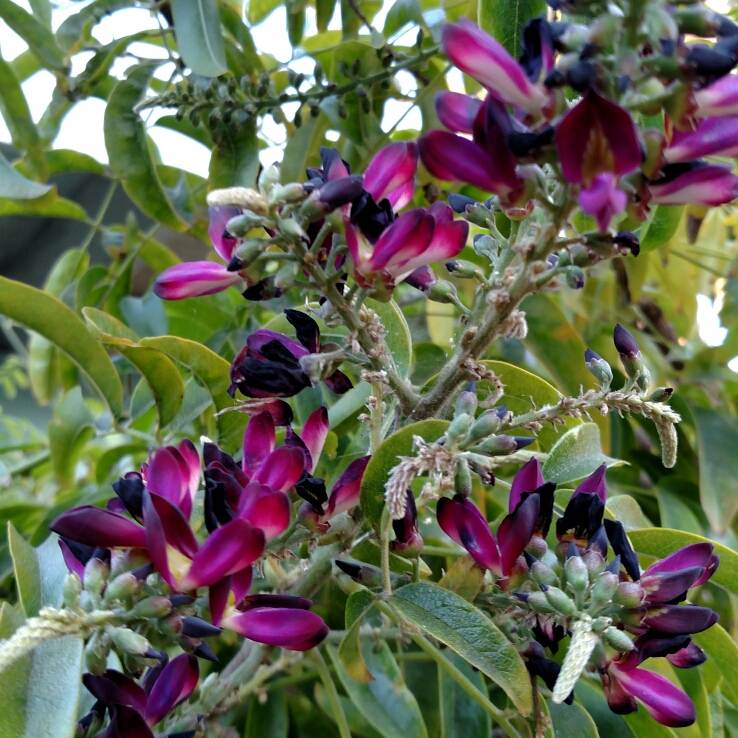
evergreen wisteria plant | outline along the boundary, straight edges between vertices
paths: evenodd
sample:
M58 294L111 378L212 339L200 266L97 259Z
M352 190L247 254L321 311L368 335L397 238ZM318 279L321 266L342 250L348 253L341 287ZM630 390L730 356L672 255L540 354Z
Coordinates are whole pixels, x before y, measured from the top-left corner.
M195 340L143 337L91 301L79 307L97 340L148 378L152 355L166 356L172 372L150 382L160 420L164 401L180 389L179 364L211 389L217 411L206 423L148 435L116 417L114 430L145 440L147 460L111 484L116 495L59 505L47 519L66 567L59 604L44 602L22 625L0 631L0 675L60 638L83 640L86 706L75 727L78 738L223 735L244 720L238 709L250 699L249 736L275 691L320 682L315 692L297 692L290 710L299 717L300 699L311 693L327 712L340 736L459 736L463 719L438 733L403 680L396 662L424 659L483 727L473 735L563 736L561 725L590 725L582 707L593 688L618 716L644 709L663 727L694 725L708 693L674 683L673 670L700 667L708 658L699 638L717 623L707 584L715 575L729 589L736 569L721 573L718 546L704 538L655 548L632 540L628 508L608 505L607 469L621 464L599 448L610 413L635 417L659 438L663 468L675 468L681 414L671 407L672 387L655 387L637 340L622 324L611 325L623 373L590 348L578 360L595 379L575 394L536 390L516 396L508 388L509 364L489 359L493 347L527 339L526 299L539 293L583 290L589 270L608 260L637 261L642 223L653 227L656 206L721 206L738 197L738 177L724 160L738 154L738 25L702 5L632 2L557 3L521 28L519 59L467 18L441 26L441 53L481 91L473 96L445 89L434 98L441 129L379 147L360 173L325 145L299 181L286 181L278 164L262 168L254 186L212 186L207 195L209 234L218 259L172 264L157 274L152 293L167 302L239 290L247 302L278 305L267 325L248 319L225 377L224 360ZM193 78L139 104L176 106L178 116L221 136L225 126L248 126L265 110L296 102L313 112L326 98L357 93L439 53L434 40L419 38L415 55L387 55L375 79L329 86L316 71L314 88L274 97L270 75L203 87ZM411 373L412 338L402 309L421 303L448 305L455 326L450 348L425 376Z

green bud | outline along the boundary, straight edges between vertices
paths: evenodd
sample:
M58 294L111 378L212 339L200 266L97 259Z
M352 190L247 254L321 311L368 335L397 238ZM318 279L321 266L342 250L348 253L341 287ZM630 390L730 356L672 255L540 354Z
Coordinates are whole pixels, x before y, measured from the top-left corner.
M456 277L463 279L474 278L484 282L484 278L478 266L468 261L458 259L448 262L446 265L447 270Z
M591 624L592 631L601 636L612 624L612 619L608 617L603 617L601 616L594 619Z
M473 424L473 417L470 415L465 413L458 416L451 422L446 434L448 439L451 443L464 439Z
M164 596L158 595L145 598L137 603L133 611L134 615L144 618L157 618L166 616L171 612L172 606L170 600Z
M484 228L488 227L487 221L491 219L494 223L494 214L487 207L480 203L475 203L475 204L467 206L466 210L462 215L465 219L474 224Z
M467 442L472 443L481 439L489 436L498 430L502 422L500 415L494 408L483 412L475 421L467 436Z
M235 271L239 271L248 267L260 256L263 250L268 246L264 239L252 238L244 241L236 246L232 253L231 261L229 264L229 268Z
M280 172L279 167L273 164L273 165L264 168L258 178L258 188L262 193L269 194L273 188L279 184L280 178Z
M281 233L287 238L291 240L301 240L306 238L306 235L304 231L297 221L291 219L280 220L278 223L278 227Z
M490 437L473 447L472 451L489 456L504 455L512 454L520 448L518 441L515 437L503 435L499 435Z
M618 586L612 600L617 604L627 608L634 608L640 606L644 596L644 592L641 586L636 582L621 582Z
M231 234L238 237L243 237L247 235L249 231L264 224L264 219L250 212L247 212L234 217L229 220L226 225L226 230Z
M565 277L567 285L570 289L583 289L585 282L585 274L579 266L569 266L565 272Z
M467 389L460 394L455 406L455 415L469 414L473 418L475 412L477 408L478 401L475 389Z
M305 189L300 183L290 183L286 185L277 185L273 187L269 194L269 205L275 205L297 203L305 199L309 193Z
M677 24L679 32L683 34L690 34L705 37L712 37L718 32L721 16L706 7L699 5L688 7L674 8L673 13L673 19Z
M126 628L118 627L108 627L106 631L115 646L123 652L138 657L154 658L158 655L149 642L145 637Z
M118 600L127 598L134 594L140 587L141 583L133 573L128 572L120 575L107 585L104 596L104 602L109 603Z
M531 574L535 582L540 586L558 586L560 583L559 578L553 569L542 561L535 561L531 568Z
M546 598L549 604L558 612L566 616L573 616L577 614L577 609L575 604L567 594L557 587L549 587L545 593Z
M468 498L472 492L472 481L471 472L468 464L466 460L462 458L457 466L455 478L455 489L456 493Z
M104 637L100 637L100 633L94 633L86 645L84 653L86 668L91 674L98 675L102 674L107 668L107 658L109 653L110 647L108 639Z
M615 627L609 627L604 633L604 641L613 649L621 653L633 650L633 643L630 637L623 631Z
M587 568L585 563L580 556L572 556L564 563L564 569L567 585L577 594L582 594L587 588L589 584L589 578Z
M82 586L82 582L79 576L75 573L69 573L65 579L63 586L63 601L65 606L70 609L74 609L78 606L80 596L83 590Z
M90 595L87 591L83 590L80 595L78 603L80 608L81 608L86 612L91 612L95 610L99 601L99 597L94 599Z
M666 402L672 397L673 393L673 388L669 387L659 387L651 393L651 394L648 398L649 401L656 402Z
M532 592L527 600L527 603L532 610L540 614L553 614L557 612L557 609L552 606L543 592Z
M450 282L446 280L437 280L430 286L425 294L428 300L440 303L452 303L457 297L457 292L455 286Z
M299 363L302 370L312 381L317 382L331 376L339 367L345 358L345 353L342 349L328 353L323 353L307 354L299 359Z
M587 568L590 583L594 583L603 570L606 563L604 558L596 551L591 549L584 552L582 558Z
M617 589L619 580L618 576L610 572L602 572L597 578L593 584L590 596L591 603L597 608L602 607L610 603Z
M603 388L609 388L613 378L612 370L608 362L591 349L586 349L585 354L585 365L587 369L597 380L601 384Z
M650 370L643 364L641 371L636 380L636 384L641 392L645 393L649 390L651 382L651 377Z
M100 595L106 583L109 573L109 565L97 558L91 558L87 563L85 567L83 580L85 589L93 598Z
M499 249L499 244L495 239L488 235L481 235L474 238L473 247L476 253L487 258L494 258L498 255Z
M299 270L299 266L295 263L286 263L275 273L274 282L275 286L284 293L291 289L295 285L297 274Z

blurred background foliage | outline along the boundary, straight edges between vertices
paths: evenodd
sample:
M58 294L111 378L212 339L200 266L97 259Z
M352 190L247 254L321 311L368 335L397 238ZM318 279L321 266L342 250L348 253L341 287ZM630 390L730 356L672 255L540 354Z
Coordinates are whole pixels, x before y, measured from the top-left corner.
M163 303L149 291L153 276L182 259L214 258L207 239L206 193L210 187L254 184L260 165L282 158L282 181L304 180L304 166L317 164L320 145L335 146L357 172L383 144L438 127L432 98L442 88L477 93L479 83L450 70L437 45L441 23L464 16L478 19L515 53L521 26L545 7L536 0L439 0L273 0L212 0L146 3L130 0L55 3L0 0L0 18L28 47L14 59L0 59L0 110L13 142L0 155L0 345L0 596L12 602L18 598L5 522L35 546L45 541L49 521L73 505L101 502L110 496L110 483L145 460L151 446L184 437L216 437L227 450L236 450L247 417L237 413L215 414L234 403L226 393L229 363L252 331L273 321L300 296L246 303L234 290L204 298ZM673 406L685 419L679 426L679 461L673 469L664 469L654 426L640 417L598 419L603 452L626 463L610 471L611 506L630 531L658 526L704 535L738 553L738 377L728 364L738 356L738 212L733 205L708 210L659 206L640 228L641 254L590 268L584 290L532 296L525 303L529 337L497 343L486 358L506 361L545 380L514 371L506 382L510 404L546 403L554 390L573 395L593 385L582 358L589 346L617 367L611 327L620 321L636 335L657 385L674 386ZM270 689L268 702L257 701L227 718L248 736L335 735L324 693L307 680L300 689ZM427 301L402 284L395 294L410 326L413 382L420 385L431 379L449 352L459 320L456 308ZM357 419L368 394L355 375L357 389L340 399L318 387L293 399L297 426L322 402L331 405L332 430L320 472L331 479L366 448L364 429ZM405 681L419 703L430 736L489 736L489 721L452 719L436 697L454 688L410 652L398 655ZM693 735L738 735L738 703L720 701L720 668L738 661L734 640L717 640L706 668L678 677L710 719ZM66 116L91 96L103 101L107 162L54 144ZM598 687L583 683L576 698L593 716L601 735L674 735L640 713L624 718L608 713ZM171 130L211 150L207 179L186 161L164 163L153 132ZM736 595L712 582L701 589L699 601L717 610L728 633L737 636ZM97 27L136 7L154 23L105 43L97 40ZM22 85L41 69L52 73L55 87L43 115L33 117ZM345 596L333 588L320 605L330 625L342 628ZM428 204L446 191L423 171L415 204ZM376 730L341 696L356 735L374 738ZM292 57L280 60L270 52L269 32L288 38ZM506 504L504 489L487 498L488 517L493 520ZM537 448L548 452L558 436L546 429ZM390 326L390 337L401 351L405 329ZM450 277L468 300L474 284ZM224 636L220 655L225 661L234 645ZM429 545L441 533L431 528L423 533ZM429 556L438 572L448 562ZM469 248L462 256L472 262L480 258Z

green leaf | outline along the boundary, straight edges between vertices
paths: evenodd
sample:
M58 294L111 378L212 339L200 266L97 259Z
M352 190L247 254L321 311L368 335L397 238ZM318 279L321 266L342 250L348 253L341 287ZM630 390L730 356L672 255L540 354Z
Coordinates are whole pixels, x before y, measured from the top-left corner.
M579 679L575 688L575 695L577 702L583 706L595 722L600 736L604 738L611 736L619 736L623 738L630 738L630 731L622 716L616 714L611 711L601 690L594 682L587 679Z
M66 71L63 53L57 44L54 35L25 10L12 0L0 0L0 18L17 34L26 42L33 53L46 68L62 73Z
M339 701L352 735L364 738L383 738L382 734L377 731L364 717L351 700L345 696L338 694ZM315 700L320 707L331 719L335 721L334 713L324 686L319 682L315 684L314 692Z
M58 545L58 536L52 533L42 545L34 549L18 532L11 521L8 521L8 542L11 555L13 559L15 579L20 602L27 617L35 617L43 606L59 608L62 603L62 588L68 572Z
M692 411L696 423L699 452L700 498L703 509L712 529L719 534L724 534L730 527L738 509L738 496L734 492L735 481L738 477L738 456L735 451L738 446L738 424L735 419L728 415L711 409L693 406Z
M52 186L38 183L25 178L14 169L0 152L0 197L18 200L32 200L43 196L51 190ZM0 215L5 214L0 209Z
M701 738L713 738L713 731L711 721L711 711L709 701L709 697L704 680L699 669L693 668L691 669L680 669L676 672L678 679L681 683L684 690L692 700L695 705L697 716L696 727Z
M692 636L697 645L704 650L722 675L721 688L729 694L731 699L735 704L738 699L738 646L728 632L720 624L715 624L707 630Z
M365 406L366 402L371 395L371 385L366 382L361 382L339 398L328 410L330 427L335 428L348 419L355 416L357 412Z
M25 657L14 662L0 673L0 712L3 716L0 726L0 738L17 738L24 735L26 697L25 692L28 679L29 663L30 657ZM23 619L8 602L3 602L0 606L0 639L8 639L22 623Z
M491 723L489 714L453 679L443 670L439 670L439 700L441 712L441 738L488 738L491 734ZM487 691L486 685L480 672L474 669L462 658L450 650L444 654L474 685L484 695Z
M645 709L639 708L637 712L629 714L623 716L624 720L630 729L635 738L640 738L643 736L650 738L676 738L677 734L670 728L659 723L652 718Z
M209 392L218 412L237 405L227 392L230 383L230 364L205 346L196 342L172 336L146 338L140 339L140 345L150 347L162 352L189 370ZM233 411L216 416L216 423L218 431L218 444L228 453L233 453L242 445L244 428L249 420L245 414Z
M13 145L20 151L26 152L29 166L32 170L35 178L43 181L48 177L49 169L42 144L32 117L24 94L19 81L8 63L0 57L0 112L10 132Z
M166 335L168 328L168 321L163 300L151 292L142 297L127 296L121 299L119 306L127 324L140 336L153 336Z
M251 26L255 25L261 22L277 8L281 5L281 0L250 0L247 11L247 18Z
M467 554L456 559L452 566L446 571L439 582L439 586L457 594L468 602L472 602L480 591L483 583L485 571L471 556Z
M84 449L85 444L93 437L95 432L94 419L82 396L81 388L78 386L67 393L60 401L56 407L48 428L52 467L57 478L62 486L67 486L72 482L74 475L74 468Z
M678 206L658 205L652 218L645 232L640 238L641 253L646 254L660 247L669 241L675 234L679 224L683 210L683 206Z
M223 132L215 142L210 161L208 182L211 189L238 186L254 188L260 167L259 152L259 145L256 133L255 121L251 120L240 125L236 131L229 129Z
M166 356L156 349L137 345L138 337L136 333L115 318L97 309L88 307L83 309L84 316L94 333L104 345L118 352L131 362L146 380L151 390L156 403L160 429L168 426L181 410L184 396L184 383L174 363Z
M552 701L547 701L547 706L553 725L555 738L599 738L597 728L591 716L577 702L570 705L553 703Z
M51 29L51 24L52 12L50 0L29 0L30 7L35 18L47 29Z
M418 385L423 385L438 373L445 364L447 360L446 352L439 346L430 342L419 342L414 344L413 349L413 354L414 360L411 378L412 383Z
M600 432L598 426L593 423L584 423L573 428L563 435L552 449L543 466L543 473L546 479L557 482L559 485L581 479L593 473L601 464L606 463L608 467L622 464L622 462L602 454Z
M522 30L529 20L542 14L545 16L546 6L543 0L479 0L478 7L478 24L481 28L501 42L516 60L522 52Z
M416 699L405 684L400 671L387 644L383 641L378 651L371 642L365 641L362 645L362 655L374 679L371 683L363 684L352 679L339 660L335 647L327 647L339 678L349 697L366 720L385 738L427 738L427 732Z
M105 401L116 418L121 415L123 406L123 394L120 378L105 350L90 334L77 314L57 299L35 288L4 278L0 276L0 313L31 330L35 331L61 349L87 376Z
M422 24L422 9L420 0L396 0L387 13L383 29L384 36L388 38L394 35L408 24Z
M70 200L58 196L56 187L52 186L51 190L40 196L26 199L18 195L6 198L0 198L0 216L18 215L29 216L34 215L43 217L87 221L87 214L81 206ZM0 171L3 166L0 162ZM38 185L44 187L47 185Z
M333 16L337 0L316 0L316 20L319 34L327 31L328 25Z
M492 371L500 378L504 386L504 394L499 402L507 404L509 409L517 415L531 411L531 398L539 408L547 404L555 405L559 400L560 394L552 385L534 374L515 365L499 361L482 361L483 366ZM544 426L537 434L537 439L542 450L550 450L562 437L562 433ZM484 398L486 392L492 392L492 385L485 380L477 384L480 399ZM566 418L564 428L574 428L583 422L578 419Z
M289 727L289 716L285 691L281 689L268 691L267 698L264 702L257 698L251 700L244 734L244 738L287 738Z
M53 343L38 334L32 334L29 341L29 363L28 367L31 389L38 403L46 406L51 400L57 385L57 350ZM86 269L89 259L88 255L83 253L80 249L73 249L63 254L54 265L46 280L44 291L54 297L59 298L74 280Z
M212 403L212 399L208 391L199 385L194 378L190 377L185 383L184 388L184 396L181 408L177 415L168 425L169 431L174 434L186 426L197 417L207 410Z
M428 583L414 583L401 588L388 601L406 618L448 646L500 686L510 698L521 713L526 717L532 710L532 700L530 682L526 668L516 649L488 617L457 594Z
M436 420L427 420L409 425L386 439L381 445L368 464L361 482L361 507L371 525L378 529L384 504L385 483L392 468L399 463L398 456L406 456L411 455L413 444L413 437L418 436L427 441L435 441L444 433L449 425L448 421Z
M49 166L50 174L55 174L71 172L88 172L106 176L106 168L94 158L84 153L68 149L57 149L46 152L46 158Z
M385 330L385 340L400 375L404 378L409 375L412 364L412 340L408 324L402 311L394 300L384 303L368 299L364 303L377 313Z
M177 33L177 44L183 60L194 73L206 77L216 77L228 71L225 58L217 0L171 0L171 6L174 23Z
M287 142L284 152L284 157L280 168L281 180L283 184L302 181L305 176L305 168L311 160L316 161L319 157L319 149L329 125L329 120L322 112L317 118L309 117Z
M358 682L368 683L374 680L365 663L361 650L360 628L364 617L372 606L374 602L374 596L367 590L362 590L351 593L346 604L345 623L347 631L339 646L337 653L338 658L351 678Z
M105 111L104 122L105 142L111 168L118 175L126 192L131 199L146 215L177 231L185 230L187 226L180 218L165 193L152 158L144 123L134 108L145 96L150 81L159 64L146 64L134 68L125 80L118 83L112 93Z

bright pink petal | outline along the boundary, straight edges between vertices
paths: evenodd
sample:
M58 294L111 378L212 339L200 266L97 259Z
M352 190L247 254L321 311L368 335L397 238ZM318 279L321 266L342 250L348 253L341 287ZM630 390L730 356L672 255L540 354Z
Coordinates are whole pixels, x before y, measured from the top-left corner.
M511 487L509 501L509 512L512 513L520 503L522 492L531 492L537 489L545 483L541 468L540 461L534 457L524 464L517 473L514 478Z
M665 677L645 669L637 668L627 672L617 670L617 676L626 691L641 701L653 718L662 724L671 727L685 727L693 724L696 719L696 713L694 705L688 695L677 688Z
M236 518L211 533L193 559L189 571L179 586L184 590L191 590L199 587L212 585L222 578L249 566L260 557L264 549L265 542L263 533L258 529L254 528L245 520Z
M263 461L273 451L275 444L275 428L274 421L270 413L263 412L250 418L244 434L243 455L242 466L244 471L252 476L256 472Z
M115 513L90 505L84 505L69 510L55 519L49 527L53 532L82 544L102 548L146 548L146 535L144 529L137 524Z
M517 106L531 113L538 112L546 102L546 95L529 81L523 69L502 45L467 19L461 19L458 24L446 23L442 30L442 43L447 56L461 71L475 78L489 89L495 96L503 101Z
M323 406L312 412L300 433L300 437L308 451L310 459L306 459L308 472L313 472L318 462L324 443L329 431L328 409Z
M405 213L397 218L379 237L367 266L369 273L376 273L395 264L404 262L415 257L427 248L433 235L434 219L421 208L416 208Z
M410 180L404 185L390 192L387 198L396 214L398 212L404 207L412 201L415 193L415 184L414 180Z
M171 660L162 671L155 683L149 695L146 710L146 719L149 725L154 726L162 720L179 704L190 696L197 685L199 677L199 665L196 656L184 653Z
M270 492L269 494L260 496L251 510L248 519L252 526L263 531L264 537L268 541L281 534L290 525L291 509L289 499L284 492Z
M617 178L609 171L596 175L590 187L581 190L579 194L579 203L583 213L592 217L596 220L600 233L607 233L612 219L623 212L627 204L627 195L617 186Z
M364 472L372 456L367 455L350 463L334 485L327 505L327 517L331 517L354 507L360 502L360 487Z
M648 567L643 574L644 577L659 573L673 572L692 567L707 567L713 554L714 548L713 544L708 542L703 542L689 545L679 549Z
M404 189L407 184L413 180L417 169L418 159L417 143L413 142L396 142L382 148L371 160L364 173L364 187L372 196L376 202L389 197L393 191Z
M188 439L183 439L178 446L179 451L186 463L188 472L187 485L189 495L193 500L199 486L201 470L201 462L199 454L193 443Z
M193 532L180 508L169 500L146 490L144 494L144 501L148 498L151 502L152 506L161 522L166 542L188 558L192 558L198 550L198 545ZM147 542L151 542L147 530ZM148 526L145 513L144 522Z
M300 609L263 607L249 610L231 615L222 621L224 626L254 641L291 650L304 651L314 647L324 640L329 630L321 617L315 613Z
M475 506L467 500L463 502L456 502L454 509L454 521L462 545L479 564L498 575L503 574L499 548L486 520Z
M442 497L437 501L436 514L438 523L442 530L455 542L459 545L463 547L462 539L456 524L455 515L456 501L447 497Z
M738 197L738 176L732 173L730 166L712 165L706 165L692 168L672 178L664 178L653 181L648 185L653 204L682 205L690 204L710 206L716 206L730 202Z
M146 474L146 486L149 491L169 501L181 509L183 498L189 495L187 489L189 482L189 470L183 458L174 447L163 447L156 450L150 460ZM190 516L183 510L186 518Z
M159 297L166 300L177 300L218 293L241 281L240 275L236 272L228 272L226 266L208 261L199 261L178 264L165 270L156 279L152 288L153 292Z
M495 172L495 164L490 155L472 141L449 132L433 130L418 140L420 155L424 165L431 175L443 180L465 182L488 192L494 192L502 196L509 194L510 188Z
M262 463L254 477L254 481L267 485L276 491L285 491L291 488L301 478L305 465L305 459L304 454L301 450L296 448L280 447L267 456Z
M729 116L738 115L738 75L730 74L720 78L715 83L694 92L695 101L697 105L696 116L704 118L715 116Z
M250 566L232 575L232 589L236 604L240 603L250 590L253 578L253 571L251 566Z
M419 267L432 263L446 261L458 255L465 246L469 231L469 225L466 221L459 220L449 223L436 224L430 244L421 254L400 265L388 269L398 282Z
M435 100L435 109L441 123L451 131L461 133L472 133L474 120L483 103L479 98L454 92L444 91L437 93Z
M224 235L228 221L242 213L240 209L232 207L210 207L208 213L210 221L208 231L212 243L216 251L227 264L230 261L232 256L233 250L238 242L236 238L230 236L226 237Z
M232 581L233 577L230 575L222 578L213 584L209 586L209 603L210 615L212 622L215 626L220 626L228 601L232 586Z
M702 120L694 131L683 132L675 131L672 141L664 153L667 162L682 162L712 155L724 155L728 152L732 152L738 144L738 116L721 117L709 118Z

